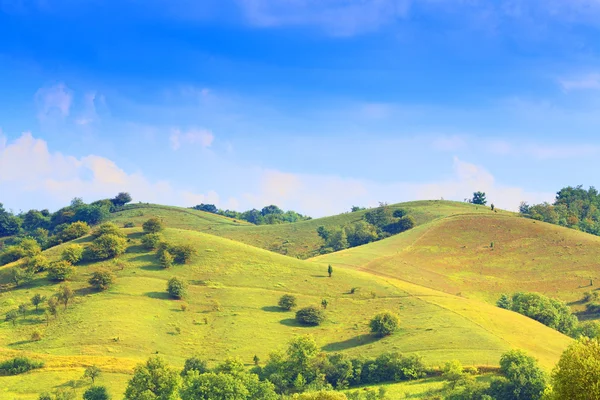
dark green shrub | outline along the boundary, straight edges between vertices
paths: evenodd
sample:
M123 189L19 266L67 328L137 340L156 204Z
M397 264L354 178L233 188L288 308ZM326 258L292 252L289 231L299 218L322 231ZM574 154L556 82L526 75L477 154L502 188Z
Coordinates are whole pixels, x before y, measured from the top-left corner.
M186 283L181 279L176 277L172 277L168 282L167 287L167 291L172 298L180 299L184 297L186 293Z
M102 268L92 273L92 277L88 281L90 285L92 285L95 289L100 290L106 290L116 281L116 277L109 269Z
M148 250L153 250L157 249L159 245L162 241L162 236L158 233L148 233L142 237L141 242L144 248Z
M36 361L25 357L17 357L0 363L0 374L7 375L15 375L24 373L34 369L42 368L44 366L43 362Z
M144 232L149 233L157 233L163 230L164 229L163 224L161 220L157 218L151 218L146 221L142 225Z
M104 235L112 235L120 237L125 237L124 232L115 224L111 222L107 222L102 224L97 228L96 228L92 234L93 238L98 238Z
M123 227L126 228L131 228L135 227L135 224L132 222L127 222L123 224Z
M202 374L208 372L207 362L197 357L193 357L189 358L185 361L184 367L181 373L181 376L186 376L188 372L195 371L199 374Z
M112 234L105 234L98 237L93 241L91 245L86 248L85 253L85 258L92 261L95 260L102 260L115 257L125 253L127 246L127 241L124 237Z
M378 337L382 337L390 335L398 328L399 320L397 315L389 311L385 311L376 315L371 321L369 325L372 333Z
M319 308L315 306L309 306L296 311L296 320L300 323L306 325L311 325L316 326L321 324L325 319L325 315L323 311Z
M67 261L61 260L63 261L58 261L53 263L49 266L47 270L48 274L48 279L52 281L63 281L69 279L76 271L75 267L74 267Z
M18 246L9 246L0 253L0 265L3 265L17 261L26 256L25 250Z
M82 246L78 244L73 244L66 246L63 250L61 254L61 258L66 261L70 262L72 264L77 264L82 259L84 250Z
M110 397L106 388L107 387L101 386L92 386L84 392L83 396L83 400L110 400Z
M296 307L297 303L296 301L296 297L292 295L286 294L281 297L278 303L279 307L283 309L288 311Z
M62 242L73 240L84 236L89 233L91 229L87 223L82 221L77 221L65 226L64 228L57 233L58 239Z

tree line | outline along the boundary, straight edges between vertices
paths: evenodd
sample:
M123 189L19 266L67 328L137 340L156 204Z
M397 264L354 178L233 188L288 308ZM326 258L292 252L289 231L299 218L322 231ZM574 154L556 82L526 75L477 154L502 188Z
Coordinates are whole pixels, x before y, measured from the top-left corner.
M318 235L324 240L320 250L320 254L325 254L370 243L409 230L415 226L415 220L403 209L397 209L393 210L387 203L380 203L379 207L370 210L364 213L362 220L343 226L332 227L318 226L317 231ZM355 206L352 212L361 211L362 209Z
M218 209L214 204L200 204L190 208L194 209L220 215L239 220L242 220L257 225L263 225L287 223L292 223L311 219L313 218L301 214L291 210L285 211L274 205L265 206L261 210L253 209L241 212L227 209L227 210Z

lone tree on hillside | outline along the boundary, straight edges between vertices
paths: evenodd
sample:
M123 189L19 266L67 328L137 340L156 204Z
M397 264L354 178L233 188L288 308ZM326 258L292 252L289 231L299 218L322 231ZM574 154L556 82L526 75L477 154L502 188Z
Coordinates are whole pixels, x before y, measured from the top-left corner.
M332 276L333 269L331 265L329 265L328 268L328 273L329 277L333 277Z
M176 277L172 277L168 282L167 291L172 298L180 299L185 296L186 292L186 283L181 279Z
M109 270L105 268L101 268L94 272L91 277L88 281L90 285L92 285L95 289L103 291L108 289L116 280L116 276Z
M281 297L278 303L279 307L283 309L288 311L292 309L297 306L296 298L295 296L288 294L286 294Z
M478 191L473 193L473 198L471 199L471 203L479 205L486 205L487 203L486 195L485 192Z
M98 367L94 365L86 368L84 373L83 378L89 378L92 382L92 386L94 383L96 378L100 377L101 371Z
M144 222L142 226L145 233L157 233L163 230L163 224L160 219L153 217Z
M126 192L120 192L115 198L111 199L111 202L117 207L121 207L128 203L132 201L132 198L130 194Z
M65 284L62 284L58 290L57 295L58 301L59 301L63 304L65 309L67 308L68 304L75 296L75 294L73 290L69 285Z
M391 335L398 328L399 320L397 315L389 311L384 311L384 312L377 314L370 322L371 333L378 337L383 337Z
M43 303L46 299L46 297L38 293L39 294L35 294L31 299L32 306L33 304L38 312L39 306L39 305Z
M322 310L315 306L309 306L296 311L296 320L300 323L306 325L315 325L313 326L320 325L325 319L325 315Z

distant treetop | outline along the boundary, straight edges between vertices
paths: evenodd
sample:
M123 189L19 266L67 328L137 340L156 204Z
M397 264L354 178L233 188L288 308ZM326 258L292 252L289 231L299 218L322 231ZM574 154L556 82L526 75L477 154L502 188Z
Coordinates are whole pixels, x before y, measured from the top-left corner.
M227 217L246 221L258 225L272 224L289 223L312 219L311 217L305 216L294 211L285 211L275 205L269 205L262 208L261 210L253 209L242 212L218 209L214 204L205 204L203 203L190 208L197 210L222 215Z

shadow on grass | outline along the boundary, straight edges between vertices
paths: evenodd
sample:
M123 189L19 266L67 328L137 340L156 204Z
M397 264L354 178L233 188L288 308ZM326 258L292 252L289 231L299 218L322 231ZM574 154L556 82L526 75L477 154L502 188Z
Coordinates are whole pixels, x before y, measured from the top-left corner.
M270 312L279 312L277 313L289 312L277 306L265 306L261 308L263 311Z
M314 325L307 325L299 323L293 318L287 318L289 319L284 319L280 321L280 324L291 327L310 328L312 328L316 326Z
M141 239L145 234L142 232L135 232L127 235L128 238L133 239Z
M320 278L325 278L329 276L325 275L311 275L311 277Z
M331 343L324 346L322 348L323 351L340 351L373 343L379 340L378 338L372 335L368 334L362 334L344 341Z
M171 298L168 293L164 292L147 292L143 294L149 298L166 300L172 299Z
M75 292L76 296L84 296L92 294L101 292L102 291L91 287L85 287L77 289L73 292Z

